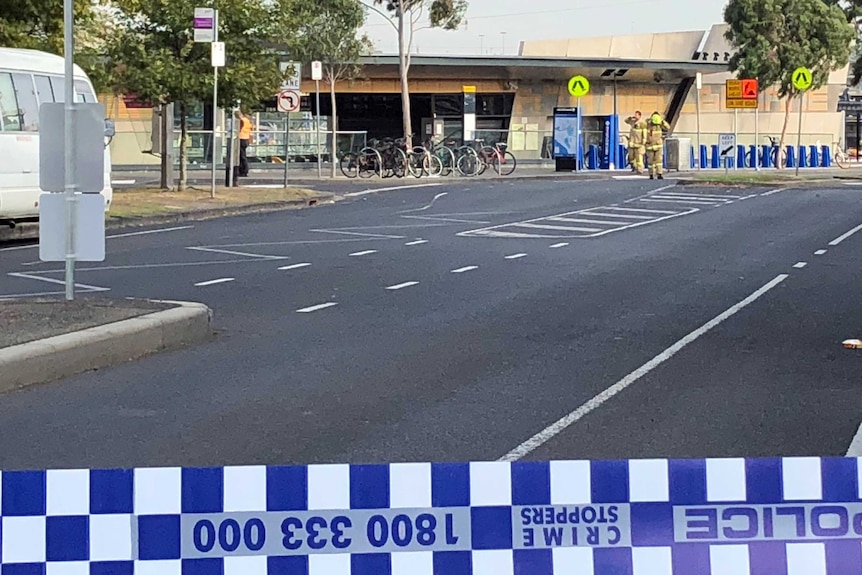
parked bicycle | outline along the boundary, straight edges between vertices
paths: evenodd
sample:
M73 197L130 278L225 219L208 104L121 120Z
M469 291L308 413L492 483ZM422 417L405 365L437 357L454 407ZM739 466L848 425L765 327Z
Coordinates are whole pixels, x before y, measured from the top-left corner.
M516 160L513 154L506 149L507 145L499 142L492 146L488 145L484 145L485 139L478 139L471 142L470 146L474 151L476 155L475 162L466 159L464 169L459 163L459 170L463 172L472 167L472 173L468 175L482 175L490 165L498 175L507 176L514 172L516 165Z
M841 145L841 141L839 140L833 143L833 160L839 168L846 169L850 167L851 158L849 154L845 151Z
M780 157L780 167L784 169L787 165L787 153L786 149L779 149L780 145L780 138L766 135L765 137L770 141L771 145L770 155L771 165L778 167Z

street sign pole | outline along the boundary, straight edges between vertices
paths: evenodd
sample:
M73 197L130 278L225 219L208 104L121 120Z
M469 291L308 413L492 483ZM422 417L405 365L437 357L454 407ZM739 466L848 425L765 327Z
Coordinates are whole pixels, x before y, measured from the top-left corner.
M757 106L755 109L755 140L754 157L755 171L760 171L760 155L758 151L759 145L759 92L758 90L757 99Z
M75 248L76 194L76 177L73 150L75 143L75 109L74 86L74 23L73 0L64 0L64 61L65 67L64 90L65 95L64 120L64 190L66 202L65 225L66 229L65 242L65 300L70 301L74 300L74 275L76 252Z
M216 197L216 171L217 160L216 155L217 130L218 104L217 106L218 82L218 66L213 65L214 75L214 81L212 103L212 127L211 150L211 199ZM218 11L214 10L213 33L214 42L218 42Z
M285 119L285 157L283 179L283 187L288 187L289 153L290 127L290 119L289 117L290 113L288 112Z
M799 172L800 163L801 155L801 139L803 107L804 103L805 95L805 90L800 93L798 128L797 142L795 174L798 178Z
M701 136L700 113L700 94L702 87L702 75L699 71L696 76L696 98L695 102L696 110L696 131L697 155L698 159L697 164L697 170L701 170Z
M320 142L320 97L319 80L315 80L316 89L316 133L317 163L318 179L322 179L321 151Z
M738 141L738 109L734 109L734 142ZM738 170L738 157L735 156L733 166L734 164L734 170ZM739 156L736 154L736 150L734 150L730 153Z
M581 171L581 126L582 118L581 99L579 96L577 99L577 113L576 134L577 148L575 165L576 167L576 171Z

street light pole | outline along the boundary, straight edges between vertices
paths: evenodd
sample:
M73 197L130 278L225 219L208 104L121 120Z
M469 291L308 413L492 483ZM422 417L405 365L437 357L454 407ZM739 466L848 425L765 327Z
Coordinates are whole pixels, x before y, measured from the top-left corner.
M77 202L76 193L77 182L73 152L75 137L75 105L74 82L74 23L73 0L64 0L64 59L65 67L64 90L65 95L64 120L64 189L66 202L65 275L65 299L71 302L74 298L74 273L76 253L75 238L76 233L75 226Z

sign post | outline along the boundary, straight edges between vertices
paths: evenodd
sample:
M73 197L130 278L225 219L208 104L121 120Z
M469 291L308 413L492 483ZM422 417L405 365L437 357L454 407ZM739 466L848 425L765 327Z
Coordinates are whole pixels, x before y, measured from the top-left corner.
M200 7L194 9L194 42L212 43L211 56L214 82L212 103L213 107L211 147L212 151L211 182L211 198L215 198L216 192L216 166L217 162L216 153L216 144L218 135L217 126L217 119L218 68L224 65L224 43L218 43L218 11L211 8Z
M300 110L301 97L299 92L289 89L283 89L279 94L277 98L277 107L278 111L286 114L285 125L285 153L284 176L283 181L284 187L287 187L288 181L289 145L290 128L289 123L289 119L290 113Z
M322 179L321 151L320 144L320 92L319 83L322 78L322 63L319 61L313 61L311 65L312 78L315 82L316 98L316 137L317 159L318 178Z
M791 76L792 84L800 93L797 145L797 156L800 156L801 144L802 118L805 94L812 84L813 80L813 74L808 68L800 67L795 70ZM798 176L799 172L800 158L797 157L796 162L795 175Z
M75 191L77 182L76 177L73 150L76 132L75 127L74 68L74 23L73 0L64 0L64 69L65 73L64 82L64 190L66 202L65 233L65 298L69 301L74 300L75 230L75 221L77 216Z
M758 81L755 79L734 79L726 81L726 108L734 110L734 135L738 134L738 110L743 109L751 109L755 110L755 150L754 167L759 170L759 160L756 152L757 146L758 130L757 125L758 117L757 112L759 101ZM738 162L734 162L734 169L738 168Z
M719 135L719 152L725 168L726 175L728 171L728 161L733 152L736 148L736 134L723 133Z
M696 75L696 98L695 102L696 110L696 132L697 154L698 158L697 165L697 170L700 170L702 161L701 156L701 139L700 116L700 95L702 88L702 73L698 72Z
M577 99L577 119L576 130L577 148L575 164L577 171L581 169L582 146L581 141L581 131L583 112L581 106L581 98L589 93L590 87L589 79L581 75L576 75L571 78L568 83L568 92Z

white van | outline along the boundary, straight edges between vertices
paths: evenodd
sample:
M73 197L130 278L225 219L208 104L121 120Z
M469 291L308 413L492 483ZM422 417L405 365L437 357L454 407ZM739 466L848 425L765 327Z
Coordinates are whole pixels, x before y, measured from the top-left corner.
M0 224L14 227L16 222L38 220L40 188L39 183L39 108L41 103L64 102L64 59L60 56L38 51L0 47ZM76 65L74 76L76 102L97 102L92 84L84 72ZM105 146L105 168L103 193L107 207L112 200L110 151Z

